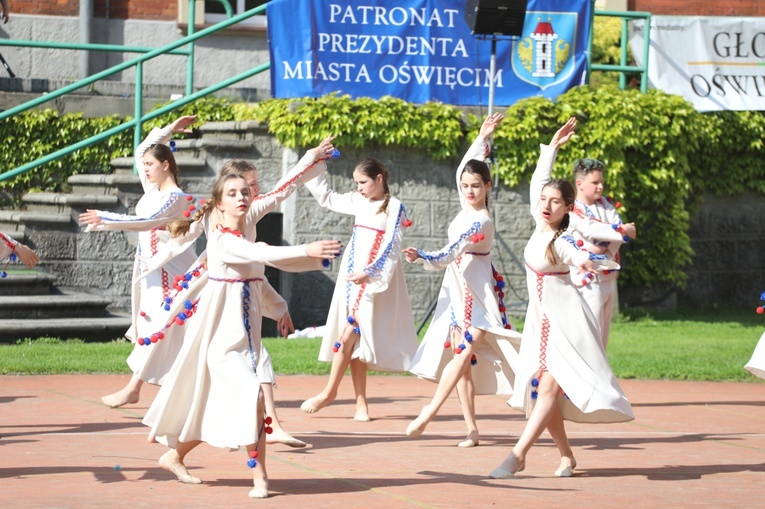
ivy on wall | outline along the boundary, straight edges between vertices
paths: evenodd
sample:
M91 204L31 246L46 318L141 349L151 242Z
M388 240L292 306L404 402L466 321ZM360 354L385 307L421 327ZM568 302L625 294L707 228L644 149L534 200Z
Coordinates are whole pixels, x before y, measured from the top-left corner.
M594 157L604 162L607 193L620 203L623 220L637 223L639 237L624 250L625 271L620 283L652 287L660 285L683 286L692 255L688 233L691 212L703 193L730 195L749 189L765 194L765 164L761 155L765 136L765 112L741 112L697 113L684 99L657 91L642 94L633 90L622 91L612 86L574 88L554 101L538 97L524 99L505 111L506 118L494 136L499 174L506 185L513 187L528 181L535 166L540 143L548 143L554 133L570 115L579 119L577 134L559 153L555 170L556 176L569 177L573 161L581 156ZM473 138L482 120L449 105L434 103L417 106L389 97L377 100L330 95L315 99L287 100L276 99L254 104L233 103L222 99L205 99L144 124L145 130L168 123L180 115L197 113L200 121L255 120L264 122L283 145L294 148L314 146L328 133L336 135L335 146L358 147L395 145L424 150L435 160L458 157L465 141ZM0 157L1 167L8 170L63 146L119 124L120 118L83 119L80 115L59 115L55 111L45 110L18 115L0 122L0 134L7 143ZM132 149L132 132L128 132L0 184L0 189L10 194L16 207L21 194L30 190L58 191L64 188L68 175L84 172L108 172L111 158L128 155Z

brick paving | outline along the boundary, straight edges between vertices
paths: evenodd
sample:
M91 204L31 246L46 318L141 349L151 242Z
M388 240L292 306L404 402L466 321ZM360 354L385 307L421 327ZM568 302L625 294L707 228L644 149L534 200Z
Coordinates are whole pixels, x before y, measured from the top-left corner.
M185 486L155 464L165 447L145 442L146 428L139 423L157 389L147 385L140 403L112 410L100 403L100 396L123 386L128 377L115 375L73 375L69 376L0 376L0 508L177 508L244 507L246 503L271 508L436 508L557 506L562 507L765 507L762 495L765 466L765 383L723 383L625 380L621 383L635 409L636 421L624 424L567 426L579 465L573 478L563 479L552 476L557 464L556 449L546 434L530 452L525 472L511 480L490 480L485 475L505 457L525 423L523 416L506 405L503 396L480 396L476 399L482 445L468 450L455 447L464 436L464 426L456 397L449 400L440 415L420 438L408 439L402 432L431 396L436 385L408 376L371 376L369 382L371 423L353 421L352 381L344 379L337 403L311 416L299 411L300 403L326 383L322 376L282 376L276 393L280 417L286 429L310 444L305 450L271 445L268 451L270 498L256 501L246 497L252 482L244 453L226 451L202 445L187 457L188 468L205 483Z

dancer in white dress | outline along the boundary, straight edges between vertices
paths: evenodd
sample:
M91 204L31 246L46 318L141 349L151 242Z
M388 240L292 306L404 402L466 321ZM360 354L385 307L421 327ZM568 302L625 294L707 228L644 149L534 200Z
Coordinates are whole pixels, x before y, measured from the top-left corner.
M494 236L494 224L488 209L488 200L492 182L488 166L483 162L489 150L489 139L504 117L499 113L486 118L478 136L459 165L455 176L462 210L450 224L448 230L449 245L437 252L425 252L411 247L403 251L408 261L423 263L426 270L446 270L433 319L409 369L413 373L424 379L439 382L434 397L407 429L406 436L415 437L421 434L456 386L468 432L466 439L459 443L460 448L479 445L479 434L476 420L474 399L476 394L511 394L521 337L506 318L503 300L504 281L492 265L490 251Z
M162 304L172 291L170 279L172 275L185 273L197 257L192 246L143 279L137 279L146 269L145 260L155 254L161 246L171 237L164 227L170 221L186 217L194 207L190 202L194 199L179 188L179 172L171 148L166 145L174 133L192 132L187 128L196 120L196 116L183 116L164 128L155 128L139 146L135 155L136 166L145 195L136 203L134 216L96 210L88 210L79 216L80 222L87 225L86 231L126 230L138 232L138 243L133 270L132 309L132 326L125 335L136 344L127 361L134 374L127 385L119 391L103 397L102 401L107 405L114 408L138 402L143 382L159 383L174 359L169 357L165 362L154 362L157 369L145 368L154 349L143 347L143 339L166 322L168 315Z
M8 258L10 262L18 260L22 262L27 268L33 268L39 261L38 255L29 247L15 240L6 234L0 232L0 262ZM0 273L0 277L4 278L8 275L4 269Z
M268 193L260 195L257 167L246 161L239 159L227 161L221 169L220 176L234 174L242 176L247 182L252 202L249 208L244 234L246 239L255 242L257 235L257 223L291 195L305 182L324 172L326 168L325 160L336 152L332 143L333 137L329 136L316 148L308 150L305 156ZM214 210L201 221L193 223L186 235L172 238L157 254L147 261L147 270L142 277L162 267L170 260L189 249L204 232L208 238L220 221L220 214ZM266 439L269 444L279 443L297 448L305 447L307 443L293 437L283 429L277 414L273 389L275 380L271 359L264 347L258 371L262 385L267 413L272 419L272 431ZM195 301L207 281L205 266L206 253L202 253L189 271L173 283L179 293L174 296L171 317L177 317L178 313L188 314L183 304ZM151 345L158 350L148 362L155 360L169 369L181 345L184 332L182 328L172 327L173 321L169 320L171 327L161 331L164 336L163 341ZM285 302L265 280L262 287L272 296L271 304L264 308L263 315L277 321L277 327L283 337L295 330ZM296 263L280 263L276 265L278 269L289 272L321 269L312 260L308 265L301 260ZM169 365L164 361L171 358Z
M329 404L336 398L338 388L349 365L356 398L355 420L364 422L370 420L366 395L366 369L397 372L406 371L417 347L417 336L400 258L403 228L411 224L402 203L390 195L388 187L388 171L380 161L367 157L356 165L353 175L358 191L341 194L330 190L324 174L305 184L322 207L336 212L354 216L353 233L341 261L337 280L329 310L325 332L319 354L319 360L333 363L329 379L322 392L304 402L300 407L304 412L315 413Z
M250 457L248 463L254 470L251 497L264 499L268 494L268 480L265 467L265 434L270 420L264 417L264 405L257 368L262 350L260 333L263 298L261 288L264 278L264 263L282 260L310 257L327 259L339 255L341 245L336 241L321 241L293 247L278 247L249 241L243 237L250 203L248 186L244 179L235 174L219 178L213 189L213 199L202 207L206 211L214 208L222 213L218 228L209 233L207 248L207 282L201 292L193 321L189 322L182 347L165 381L143 420L157 440L171 448L158 460L161 467L172 472L184 483L199 484L200 480L190 475L184 464L184 457L202 441L220 448L235 448L245 446ZM183 231L174 224L170 228L176 232Z
M567 228L575 197L573 186L567 181L550 177L557 151L574 133L576 122L572 117L554 136L549 146L544 146L530 185L530 209L537 225L525 249L529 303L524 326L519 365L513 395L509 402L513 407L526 413L528 421L517 443L507 458L488 475L492 478L509 478L524 468L527 453L546 427L562 456L555 476L570 477L576 464L564 427L564 419L579 422L604 423L629 421L634 418L631 407L613 374L600 341L600 330L597 320L570 280L569 264L590 272L618 269L618 265L603 255L595 255L579 249Z
M596 254L605 254L609 259L619 263L619 249L622 244L636 237L636 229L634 223L623 223L616 209L603 195L603 173L605 166L599 161L590 157L574 161L574 177L577 194L574 209L570 215L570 227L574 232L574 238L580 248ZM601 329L601 341L605 350L607 346L616 293L616 281L620 271L604 271L597 273L583 272L572 266L571 279L583 295L593 313L599 321ZM604 225L608 228L597 228Z
M746 364L744 368L752 374L760 378L765 379L765 334L764 332L757 344L750 360ZM758 314L762 314L765 312L765 308L761 305L756 310ZM765 303L765 292L760 295L760 300Z

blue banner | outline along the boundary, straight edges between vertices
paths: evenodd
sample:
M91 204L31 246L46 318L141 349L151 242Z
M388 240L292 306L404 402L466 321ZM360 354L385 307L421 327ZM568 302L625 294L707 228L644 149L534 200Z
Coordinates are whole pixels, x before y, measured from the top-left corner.
M388 95L414 103L436 101L456 105L488 105L490 82L491 36L473 35L465 19L465 0L272 0L266 9L271 66L271 92L275 98L317 97L333 92L359 97L377 98ZM522 36L514 38L499 36L496 41L495 106L509 106L523 98L538 95L553 98L584 81L586 70L586 48L590 30L591 0L528 0Z

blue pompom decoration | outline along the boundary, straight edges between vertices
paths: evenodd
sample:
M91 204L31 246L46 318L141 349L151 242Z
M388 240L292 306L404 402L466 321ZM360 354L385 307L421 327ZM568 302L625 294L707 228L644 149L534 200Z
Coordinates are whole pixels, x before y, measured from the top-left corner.
M539 383L539 379L535 378L533 380L532 378L531 385L534 387L538 387Z
M7 277L7 272L5 271L0 271L0 278L4 278Z
M192 275L190 273L186 273L184 276L184 280L186 281L190 281L192 279Z
M505 282L503 281L498 281L497 283L497 287L501 289L503 289L505 286Z
M765 292L763 292L760 297L761 302L762 301L765 301Z
M360 326L359 328L358 326L353 329L355 334L360 334Z
M341 343L337 342L334 344L334 348L335 347L339 349L342 346Z
M184 282L181 282L181 286L185 289L188 289L189 287L188 283L186 281L182 281Z
M468 342L472 342L473 340L473 338L469 331L465 331L464 336L465 338Z
M164 310L168 311L170 310L170 306L169 304L165 304L163 307Z
M538 395L539 394L535 391L531 392L531 398L533 399L537 399Z
M356 321L355 320L352 316L348 316L347 318L347 322L350 324L352 324Z
M332 159L336 159L340 157L340 151L336 149L335 148L332 152L331 157Z
M14 262L18 259L18 255L15 253L11 253L9 256L9 260L12 262Z
M257 464L257 462L254 458L250 458L247 462L247 466L250 468L255 468Z
M193 304L190 300L186 300L184 303L184 307L188 310L190 310L193 308Z
M477 363L477 359L473 358L471 358L471 365L476 365Z
M182 312L177 315L181 320L186 320L188 317L186 313L184 312Z
M177 148L176 149L176 144L174 140L170 140L169 144L171 152L176 152Z
M171 303L172 301L172 297L168 297L170 296L166 297L165 296L164 301L167 303Z
M322 260L322 266L325 268L329 268L331 264L330 260L326 259Z
M460 350L463 351L466 349L466 345L464 344L460 344L459 347Z

